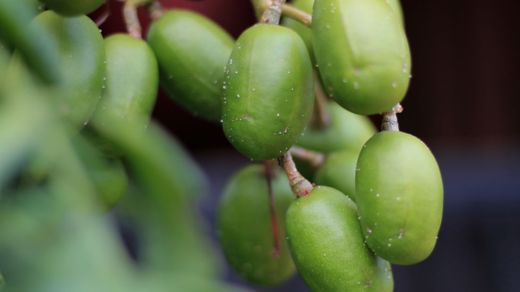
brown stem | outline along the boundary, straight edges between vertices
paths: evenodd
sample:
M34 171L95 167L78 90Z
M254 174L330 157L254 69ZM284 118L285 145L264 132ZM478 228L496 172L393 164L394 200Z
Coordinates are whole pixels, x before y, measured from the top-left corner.
M312 15L292 5L288 4L283 4L282 7L282 14L297 21L298 21L307 26L310 27L312 23Z
M312 23L312 15L290 4L283 3L281 6L281 10L280 14L288 17L300 22L305 25L310 27ZM253 0L253 4L256 11L260 10L265 12L270 6L273 0ZM261 15L259 21L263 22L263 18Z
M278 221L275 204L274 194L272 186L272 180L274 176L274 172L276 167L275 161L264 161L264 167L265 175L268 187L268 199L270 219L272 231L273 243L273 248L272 253L273 257L278 258L280 255L281 246L280 243L280 234Z
M260 20L261 23L265 23L278 25L279 24L282 12L282 7L285 3L286 0L270 0L270 3L269 3Z
M164 8L158 0L152 2L148 5L148 9L150 17L151 18L153 22L154 21L158 20L165 12Z
M314 151L303 148L297 146L293 146L289 151L293 156L306 162L312 167L315 169L317 169L321 167L325 161L325 155L319 152Z
M96 18L95 22L98 27L99 27L105 23L108 18L111 14L111 11L110 6L108 2L107 1L104 5L103 3L103 11L100 16Z
M312 184L300 174L296 167L292 157L291 153L288 152L283 156L279 158L279 162L282 166L285 171L289 181L291 187L293 192L298 198L309 195L313 188Z
M137 12L137 8L133 1L127 0L124 5L123 8L123 16L127 31L131 36L141 39L142 37L142 31Z
M330 125L331 119L327 107L328 102L328 98L322 86L321 80L316 70L313 71L315 94L315 103L313 117L311 124L312 128L321 129L325 128Z
M383 131L399 131L399 126L398 122L397 113L401 113L403 111L403 107L398 103L389 111L385 113L384 113L381 127Z

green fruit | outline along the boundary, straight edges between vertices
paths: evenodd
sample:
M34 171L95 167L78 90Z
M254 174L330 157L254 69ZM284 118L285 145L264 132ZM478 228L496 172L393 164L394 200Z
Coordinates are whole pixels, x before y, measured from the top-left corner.
M355 184L356 164L358 156L358 152L354 152L347 150L348 151L343 151L331 153L327 158L325 162L316 173L315 180L316 184L332 187L347 195L354 200L355 196Z
M299 34L302 39L305 43L309 52L309 54L314 63L315 63L312 44L312 33L310 28L300 22L288 17L284 17L281 24L292 29ZM295 7L303 11L308 13L312 13L312 11L314 0L296 0L290 3Z
M59 54L57 45L51 41L52 34L39 25L29 25L37 12L33 1L27 0L18 0L14 1L0 0L0 28L1 26L0 36L3 42L10 47L15 47L23 58L23 59L38 76L46 82L51 83L58 82L60 77L59 70L55 67L59 59Z
M78 16L83 14L87 14L94 11L102 5L106 1L102 0L43 0L39 0L49 8L53 10L62 15L69 16Z
M112 114L123 120L130 119L142 120L146 126L154 106L156 99L158 84L158 66L154 55L147 43L142 40L123 34L116 34L105 39L106 65L106 87L104 91L102 99L96 110L96 114Z
M313 87L312 66L305 45L299 36L290 29L276 25L264 24L257 24L244 32L237 41L226 69L226 80L224 84L223 111L222 119L224 131L229 141L244 155L254 160L264 160L273 159L282 155L293 145L302 133L310 118L313 105Z
M161 84L166 90L169 96L192 113L212 121L219 121L221 114L221 100L222 82L224 78L224 68L229 57L234 43L232 37L214 22L207 18L193 12L175 10L165 14L158 20L153 23L148 34L148 41L157 57L161 73Z
M287 212L287 230L290 248L298 271L312 291L340 292L347 291L368 291L381 292L393 290L393 280L390 265L385 261L377 257L366 247L359 223L356 206L349 198L337 190L324 186L315 188L309 195L300 198L292 204Z
M412 264L420 262L429 256L435 245L441 222L443 205L443 187L441 175L436 160L426 145L414 136L400 132L383 132L376 135L367 142L366 147L362 150L357 163L356 184L356 191L355 196L359 209L363 231L367 237L367 242L374 252L392 263L399 264Z
M96 191L100 205L107 208L111 208L119 202L126 192L128 188L128 177L125 168L119 159L115 159L109 158L87 142L82 136L78 136L74 145L77 153L82 162L85 166L86 172L88 176L92 181Z
M266 286L276 285L286 280L294 274L295 270L285 238L285 226L284 221L287 208L294 199L291 189L284 174L279 171L272 180L272 184L279 229L280 249L279 256L273 255L273 233L270 218L267 181L263 169L260 165L251 165L242 169L232 177L225 190L220 202L218 210L218 234L225 256L232 267L245 279L255 284Z
M103 81L105 72L105 55L102 37L98 28L92 20L85 16L65 18L51 11L46 11L37 16L32 25L40 27L50 36L50 40L59 50L60 61L53 65L57 67L60 73L62 82L58 86L60 92L56 95L61 98L59 110L67 117L75 123L80 124L87 124L102 94Z
M309 126L299 140L297 144L305 148L325 153L329 153L337 151L348 150L355 152L359 152L364 143L377 131L369 119L366 117L354 114L344 109L334 102L330 102L327 107L331 120L330 125L322 129L313 128Z
M355 113L368 115L387 111L403 99L409 85L411 62L407 39L401 22L395 15L393 10L385 1L377 0L316 0L314 4L312 30L314 51L326 91L342 106Z
M404 24L404 21L402 8L400 2L400 0L387 0L386 3L391 7L399 21Z

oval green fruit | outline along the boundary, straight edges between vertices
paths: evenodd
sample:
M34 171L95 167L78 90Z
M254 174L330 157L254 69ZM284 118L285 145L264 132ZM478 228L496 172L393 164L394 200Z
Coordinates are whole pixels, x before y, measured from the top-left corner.
M86 173L91 180L98 196L98 201L103 208L111 208L117 204L127 191L129 182L123 163L118 159L110 158L90 144L88 140L84 140L82 136L80 135L73 141L76 152L82 163L85 167Z
M156 55L160 69L161 84L166 90L169 96L182 106L195 115L217 122L221 116L221 102L222 82L224 78L224 69L231 52L234 42L231 36L215 23L202 15L187 11L175 10L165 14L158 20L153 23L148 34L148 42Z
M289 17L284 17L281 24L292 29L299 34L302 39L305 43L309 52L309 54L314 63L315 63L312 44L312 34L311 29L300 22L293 19ZM308 13L312 13L313 3L314 5L314 0L297 0L290 2L293 6L303 11Z
M78 16L83 14L87 14L94 11L102 5L106 1L104 0L45 0L39 0L49 8L53 10L62 15L69 16Z
M395 264L412 264L420 262L429 256L435 245L442 218L443 200L443 185L439 168L434 157L426 145L416 137L406 133L384 131L371 138L361 152L357 162L356 185L356 191L355 195L359 210L363 231L367 237L367 243L376 254Z
M344 109L335 102L330 102L327 107L331 120L330 124L325 128L317 129L310 126L308 127L298 141L297 144L305 148L325 153L329 153L337 151L349 150L353 152L359 152L366 141L376 133L376 129L370 120L366 117L352 113Z
M285 226L284 221L287 208L294 199L291 189L285 176L282 172L278 171L272 179L272 185L279 228L280 249L278 257L273 254L273 235L270 217L267 182L263 168L259 165L251 165L242 169L232 177L225 190L219 204L217 225L220 242L228 262L242 277L255 284L266 286L270 286L278 284L292 276L296 271L290 255L285 237Z
M355 184L356 164L359 153L348 150L345 151L334 152L327 156L325 163L317 170L315 177L315 182L320 185L328 186L336 189L354 200L355 196Z
M156 100L159 78L157 61L153 52L146 42L140 39L135 38L125 34L116 34L105 39L106 67L106 85L102 99L96 110L96 114L111 114L123 120L128 119L132 119L142 121L145 126L147 124Z
M396 16L393 10L385 1L377 0L316 0L313 10L312 32L314 51L326 91L342 106L355 113L368 115L387 111L404 98L409 84L411 63L408 42L402 24Z
M269 24L257 24L244 32L237 41L226 69L226 79L224 83L223 112L222 118L224 131L229 141L244 155L254 160L264 160L273 159L282 155L293 145L302 133L310 118L313 106L313 87L312 66L305 45L298 34L287 28Z
M86 124L94 111L98 102L101 98L105 72L105 52L103 44L103 39L97 26L90 18L83 16L67 18L59 15L52 11L45 11L36 17L32 25L40 27L48 33L50 40L59 50L59 63L52 65L57 67L62 80L58 85L59 93L55 94L62 99L59 110L69 119L78 124Z
M59 57L58 47L50 39L52 38L50 33L38 25L29 25L37 11L33 1L29 0L17 0L15 1L0 1L0 25L1 29L0 36L5 44L10 48L16 48L23 58L23 59L38 76L47 83L55 83L59 81L60 74L55 65L58 63Z
M375 256L364 243L363 235L360 228L356 206L349 198L337 190L328 187L318 186L309 195L299 198L288 209L286 223L290 249L298 271L312 291L340 292L345 291L365 291L384 292L393 290L393 279L390 265L385 261Z

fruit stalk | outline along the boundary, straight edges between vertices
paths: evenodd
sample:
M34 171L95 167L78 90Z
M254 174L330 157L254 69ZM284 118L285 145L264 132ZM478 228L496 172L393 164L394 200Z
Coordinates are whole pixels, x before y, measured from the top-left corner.
M164 8L158 0L152 2L148 5L148 9L150 17L151 18L153 22L154 21L158 20L164 13Z
M106 3L103 6L103 10L100 16L95 19L95 22L98 27L99 27L104 24L111 14L110 4Z
M127 31L130 35L136 38L141 39L142 37L142 31L137 12L137 8L133 1L127 0L124 5L123 8L123 16Z
M285 3L285 0L271 0L263 14L260 20L261 23L275 24L275 25L279 24L282 12L282 7Z
M295 20L300 22L305 25L305 26L310 27L312 23L312 15L304 11L293 6L288 4L284 4L283 6L282 4L282 14Z
M383 131L399 131L399 126L397 117L397 113L401 113L403 110L403 108L398 102L391 110L387 112L383 115L382 123L381 127Z
M267 183L268 189L268 193L269 211L272 231L273 245L272 256L276 258L280 258L280 233L276 211L275 204L274 193L272 185L272 180L274 176L274 172L275 170L276 164L271 160L264 162L264 170L265 176Z
M293 146L289 151L292 155L308 163L309 165L315 169L317 169L321 167L325 161L325 156L324 154L319 152L306 149L301 147L295 146Z
M313 188L312 184L304 177L300 173L297 169L293 160L292 156L290 151L279 158L279 163L283 168L288 178L291 188L293 192L298 198L303 197L309 195Z

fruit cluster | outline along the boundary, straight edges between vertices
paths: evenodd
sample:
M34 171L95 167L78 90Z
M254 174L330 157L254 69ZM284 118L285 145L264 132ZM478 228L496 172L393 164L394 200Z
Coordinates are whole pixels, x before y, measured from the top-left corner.
M278 159L289 179L281 184L279 169L271 164L247 166L232 177L223 195L219 208L218 226L221 243L228 261L246 280L261 285L273 285L281 283L298 271L312 291L393 291L393 279L390 264L411 265L425 260L434 248L442 217L443 188L441 175L435 159L427 146L414 136L399 131L396 114L402 111L400 104L408 89L411 66L410 54L399 2L378 0L295 0L291 6L279 0L269 4L259 0L253 2L261 22L245 31L236 42L227 65L223 89L223 126L225 134L238 151L253 160ZM383 114L382 132L377 133L366 115ZM286 17L279 26L271 11L287 13L290 17L299 12L299 22ZM310 26L303 16L305 12L313 14ZM289 194L291 187L297 198L290 203ZM296 164L304 175L296 169L292 156L296 156ZM316 183L312 185L304 176Z
M181 147L150 118L160 84L174 101L196 116L222 124L224 134L239 152L254 161L264 161L264 166L249 165L232 176L218 207L218 234L226 259L247 281L264 286L279 284L297 271L313 291L393 291L391 264L414 264L426 259L433 250L442 217L442 179L434 156L419 139L399 131L396 117L410 81L411 60L399 3L395 0L301 0L286 5L284 0L253 0L259 21L235 40L214 22L196 13L180 10L164 11L157 0L125 0L123 12L128 31L104 38L95 22L85 15L107 3L102 0L0 0L0 142L0 231L0 266L11 291L92 291L229 291L233 288L218 281L218 266L192 212L194 197L206 186L202 173ZM138 247L126 247L106 218L99 216L109 210L119 225L129 226ZM147 6L153 21L144 41L136 9ZM378 134L366 115L383 114L383 131ZM20 275L32 274L31 282Z

